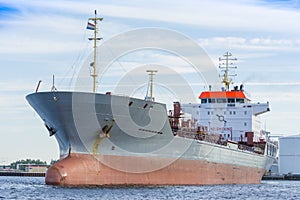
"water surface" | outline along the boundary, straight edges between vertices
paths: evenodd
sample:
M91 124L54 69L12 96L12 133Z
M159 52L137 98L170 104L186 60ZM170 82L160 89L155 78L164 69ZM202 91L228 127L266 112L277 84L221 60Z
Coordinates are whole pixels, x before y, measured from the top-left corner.
M141 199L220 199L251 199L255 200L262 199L300 199L300 181L264 181L260 184L248 185L224 185L202 186L173 186L151 187L108 187L102 188L98 187L88 188L71 188L45 185L43 177L0 177L0 199L18 199L27 200L38 199L42 200L47 199L63 199L67 200L86 199L126 199L130 200Z

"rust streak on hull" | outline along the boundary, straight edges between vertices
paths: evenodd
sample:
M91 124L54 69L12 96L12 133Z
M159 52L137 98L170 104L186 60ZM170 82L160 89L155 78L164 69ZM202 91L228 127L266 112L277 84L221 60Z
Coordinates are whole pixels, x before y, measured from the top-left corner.
M263 173L263 169L209 162L201 160L185 160L179 159L167 166L156 171L145 173L130 173L116 170L105 165L92 155L88 154L76 154L72 153L70 156L58 162L49 168L46 175L46 184L52 185L69 186L88 186L133 185L197 185L220 184L256 184L260 183ZM115 162L119 164L126 165L126 167L139 167L136 165L148 165L152 163L154 158L117 156L102 156L106 161Z

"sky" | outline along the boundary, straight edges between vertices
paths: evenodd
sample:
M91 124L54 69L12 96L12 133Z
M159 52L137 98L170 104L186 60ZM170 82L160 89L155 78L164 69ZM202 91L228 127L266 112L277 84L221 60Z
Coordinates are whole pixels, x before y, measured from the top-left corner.
M51 89L52 83L52 75L55 74L55 85L58 90L72 90L77 70L91 52L92 45L87 39L92 33L86 30L87 18L93 17L94 9L98 9L98 15L104 18L100 25L100 33L104 41L124 32L140 28L151 27L162 28L176 31L187 36L201 46L214 63L218 64L218 58L228 51L238 58L237 64L238 68L235 73L239 74L232 80L237 84L243 83L248 97L254 102L269 102L272 111L262 116L264 127L274 136L299 135L300 106L298 105L300 97L300 69L299 65L300 51L300 2L296 0L200 0L188 0L184 1L158 0L151 1L139 0L118 1L114 0L61 1L57 0L48 1L36 0L0 0L0 59L1 63L0 88L0 164L8 164L16 160L30 158L43 160L48 162L52 159L59 159L58 146L54 137L50 137L41 120L25 100L26 95L35 91L38 81L43 80L39 91L47 91ZM119 65L126 69L126 65L131 69L131 57L139 57L139 63L150 57L149 52L140 52L135 55L119 61ZM115 81L108 72L102 82L104 88ZM197 96L204 89L202 84L194 83L194 89ZM158 52L156 56L171 62L173 58ZM103 91L99 85L98 92ZM111 72L119 70L115 67ZM117 73L113 75L123 75Z

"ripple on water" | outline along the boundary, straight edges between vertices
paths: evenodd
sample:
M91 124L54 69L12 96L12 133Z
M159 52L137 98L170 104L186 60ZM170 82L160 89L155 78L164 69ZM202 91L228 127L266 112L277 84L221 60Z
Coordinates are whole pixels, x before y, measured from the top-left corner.
M43 177L0 177L0 199L44 200L45 199L53 200L60 199L70 200L83 199L127 199L131 200L140 199L202 199L251 199L255 200L262 199L283 199L287 200L292 199L298 199L300 195L300 190L297 189L300 187L300 182L294 181L264 181L260 184L256 185L224 185L202 186L174 186L152 187L122 187L118 188L114 187L99 188L95 187L91 188L73 188L50 186L45 185Z

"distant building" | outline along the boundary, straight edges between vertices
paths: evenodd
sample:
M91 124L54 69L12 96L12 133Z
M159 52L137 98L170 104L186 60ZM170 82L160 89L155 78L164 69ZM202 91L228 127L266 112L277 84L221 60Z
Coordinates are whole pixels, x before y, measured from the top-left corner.
M45 173L47 170L49 166L50 165L38 164L19 164L18 163L16 171L17 170L18 171L23 171L33 173Z
M279 169L278 158L278 156L269 170L265 175L271 175L276 176L281 175L279 173Z
M11 171L12 170L10 165L1 165L0 167L0 171Z
M29 165L25 167L25 172L36 173L45 173L47 170L47 165Z
M279 174L283 175L290 174L294 174L300 175L300 135L295 135L297 136L291 136L283 137L279 138L279 161L278 159L279 164L278 166L279 170Z

